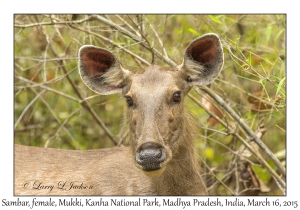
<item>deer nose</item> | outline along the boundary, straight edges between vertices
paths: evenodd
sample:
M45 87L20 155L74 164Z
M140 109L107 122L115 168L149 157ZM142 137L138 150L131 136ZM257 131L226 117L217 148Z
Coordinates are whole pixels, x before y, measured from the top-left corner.
M165 161L165 154L164 150L162 146L156 143L152 142L146 142L139 147L136 152L136 161L141 167L142 165L143 170L147 171L156 170L160 169L160 164Z

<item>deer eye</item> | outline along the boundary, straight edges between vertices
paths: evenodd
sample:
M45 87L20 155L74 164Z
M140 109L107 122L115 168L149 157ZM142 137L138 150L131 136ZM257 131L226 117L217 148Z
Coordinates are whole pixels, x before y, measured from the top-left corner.
M127 104L129 105L127 106L132 106L133 104L133 99L129 96L125 96Z
M181 101L181 91L178 91L174 93L173 96L173 102L177 103Z

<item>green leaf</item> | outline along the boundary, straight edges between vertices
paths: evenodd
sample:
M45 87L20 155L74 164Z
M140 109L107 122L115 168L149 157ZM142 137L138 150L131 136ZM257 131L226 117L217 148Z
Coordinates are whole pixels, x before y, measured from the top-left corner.
M283 84L285 80L285 76L279 83L277 87L276 95L277 95L279 91L280 91Z
M119 45L125 45L127 43L123 42L114 42L114 44Z
M269 183L269 182L271 178L270 172L265 168L260 167L260 166L253 165L251 166L252 168L255 172L258 177L265 183Z
M188 31L198 36L202 35L197 31L192 28L188 28Z
M210 19L215 22L219 24L222 24L222 22L216 17L212 15L209 15Z

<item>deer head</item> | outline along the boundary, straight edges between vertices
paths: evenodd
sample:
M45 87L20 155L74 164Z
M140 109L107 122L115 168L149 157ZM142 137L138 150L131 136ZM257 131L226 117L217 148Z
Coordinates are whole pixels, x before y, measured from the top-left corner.
M123 67L112 53L104 49L89 45L82 46L79 51L79 71L82 79L89 88L97 93L104 95L116 93L121 93L124 97L128 105L128 116L131 134L131 144L136 166L145 172L149 176L159 176L178 152L180 145L185 145L185 140L183 137L185 118L183 102L184 97L194 85L206 85L210 83L217 77L223 66L223 52L221 43L219 37L214 34L206 34L196 39L189 44L185 52L182 64L172 68L168 68L152 65L141 71L135 74Z

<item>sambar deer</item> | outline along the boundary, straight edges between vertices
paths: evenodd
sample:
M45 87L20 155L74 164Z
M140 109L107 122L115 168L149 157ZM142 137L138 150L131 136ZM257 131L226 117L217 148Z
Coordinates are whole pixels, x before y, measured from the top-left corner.
M184 97L194 85L206 85L213 81L218 75L223 66L223 52L220 40L217 35L211 33L202 36L191 42L184 53L183 63L176 67L167 68L155 65L151 65L145 69L135 74L121 66L114 55L107 50L90 45L82 46L79 51L79 71L82 79L89 88L98 93L106 95L120 92L124 97L128 105L128 117L131 141L129 147L118 147L106 149L78 151L31 147L15 145L15 195L151 195L207 195L207 191L200 173L200 168L191 132L192 126L188 115L184 109L183 101Z

